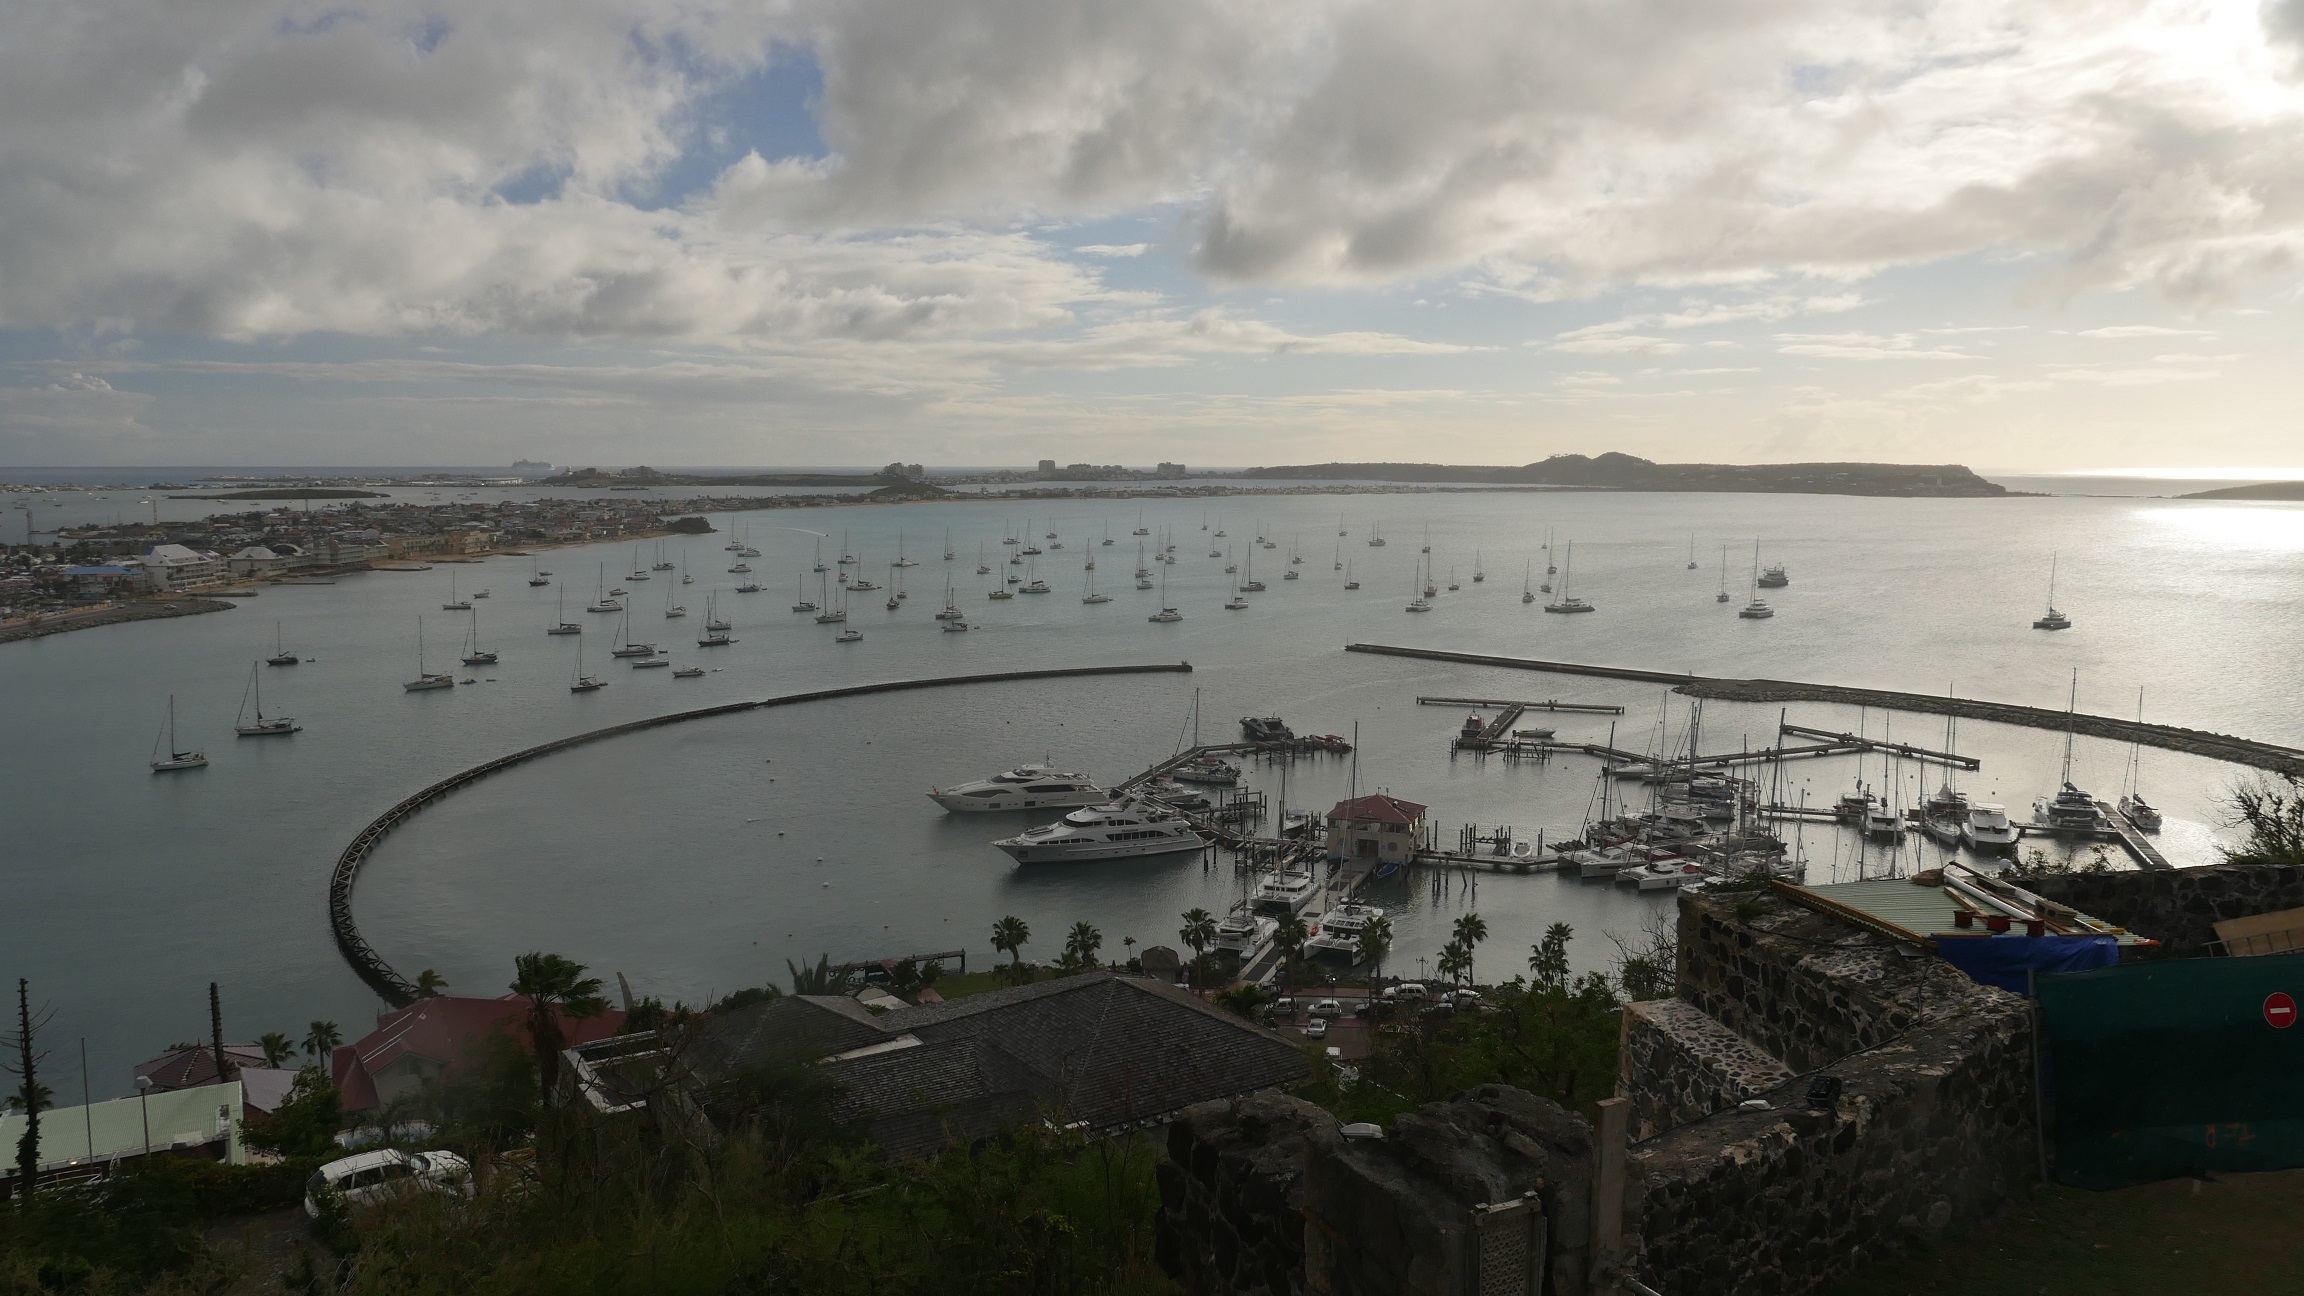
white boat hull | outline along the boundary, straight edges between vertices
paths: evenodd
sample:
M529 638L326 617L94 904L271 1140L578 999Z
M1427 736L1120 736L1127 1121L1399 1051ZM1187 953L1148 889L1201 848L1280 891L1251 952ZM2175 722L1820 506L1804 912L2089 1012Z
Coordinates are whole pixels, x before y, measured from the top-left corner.
M1200 851L1206 844L1196 836L1187 834L1182 837L1166 837L1142 841L1108 842L1074 845L1062 842L1030 842L1019 839L1008 839L992 843L1020 863L1054 863L1083 862L1173 854Z

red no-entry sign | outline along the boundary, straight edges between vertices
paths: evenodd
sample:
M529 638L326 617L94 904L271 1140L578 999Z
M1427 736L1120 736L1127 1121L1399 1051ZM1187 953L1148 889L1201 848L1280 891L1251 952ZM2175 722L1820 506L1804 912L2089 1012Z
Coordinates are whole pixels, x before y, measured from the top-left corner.
M2285 1029L2294 1025L2299 1017L2295 1000L2287 992L2273 992L2264 1001L2262 1011L2266 1022L2275 1029Z

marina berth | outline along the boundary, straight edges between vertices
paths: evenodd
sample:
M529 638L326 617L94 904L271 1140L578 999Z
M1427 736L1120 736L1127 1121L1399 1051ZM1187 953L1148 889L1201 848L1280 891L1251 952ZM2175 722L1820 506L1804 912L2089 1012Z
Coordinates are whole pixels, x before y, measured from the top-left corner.
M1163 855L1202 850L1207 843L1189 821L1167 807L1146 799L1133 798L1074 810L1061 819L992 843L1021 864L1089 861Z
M946 787L932 787L927 795L946 810L959 814L1102 805L1110 800L1112 794L1096 785L1089 776L1062 770L1052 764L1026 763L990 777Z

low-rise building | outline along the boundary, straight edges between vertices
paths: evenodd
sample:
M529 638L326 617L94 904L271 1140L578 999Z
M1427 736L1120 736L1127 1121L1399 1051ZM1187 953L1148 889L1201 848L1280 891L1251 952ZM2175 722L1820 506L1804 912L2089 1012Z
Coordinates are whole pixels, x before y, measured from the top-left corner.
M169 543L152 546L140 558L158 591L169 592L215 584L227 578L226 564L216 553L195 550L179 544Z
M200 1158L237 1165L246 1163L242 1134L246 1105L242 1084L235 1082L175 1090L156 1090L139 1096L80 1106L46 1108L41 1114L39 1139L32 1158L38 1184L97 1177L121 1161L150 1154ZM0 1115L0 1144L15 1151L26 1130L27 1119L19 1114ZM0 1198L11 1196L19 1189L17 1158L11 1154L0 1167Z
M1326 855L1330 860L1366 860L1384 864L1404 863L1414 852L1423 836L1427 806L1380 793L1338 802L1327 815Z
M411 1005L381 1014L377 1029L356 1042L337 1048L331 1058L331 1074L347 1112L373 1110L417 1093L425 1083L447 1077L465 1065L492 1038L503 1037L525 1051L533 1051L526 1026L531 1002L524 996L508 995L494 999L442 996L420 999ZM625 1013L613 1009L594 1018L559 1018L562 1040L573 1045L613 1035L622 1025Z

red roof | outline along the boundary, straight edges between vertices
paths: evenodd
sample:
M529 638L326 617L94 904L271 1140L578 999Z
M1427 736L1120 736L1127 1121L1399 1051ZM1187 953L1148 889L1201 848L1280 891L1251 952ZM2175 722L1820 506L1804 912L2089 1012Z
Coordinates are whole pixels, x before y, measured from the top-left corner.
M1386 794L1370 794L1356 799L1339 802L1328 814L1330 820L1373 821L1382 823L1409 824L1423 818L1428 808L1424 805L1406 801Z
M155 1090L166 1091L210 1085L218 1082L211 1045L192 1045L136 1065L132 1073L137 1077L150 1077ZM228 1042L224 1047L225 1061L228 1069L235 1072L243 1068L262 1068L268 1064L260 1045Z
M493 999L442 996L423 999L383 1015L376 1030L354 1043L336 1049L332 1059L332 1075L348 1111L374 1108L379 1102L372 1076L400 1058L411 1054L437 1063L452 1072L466 1060L470 1049L495 1034L507 1035L524 1049L533 1050L524 1024L531 1002L524 996L508 995ZM596 1017L578 1020L559 1016L560 1031L566 1045L585 1043L612 1035L623 1024L625 1013L612 1009Z

